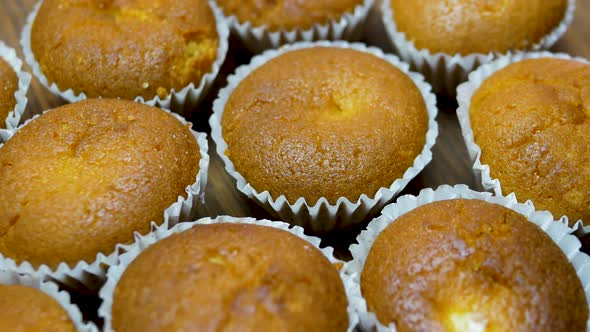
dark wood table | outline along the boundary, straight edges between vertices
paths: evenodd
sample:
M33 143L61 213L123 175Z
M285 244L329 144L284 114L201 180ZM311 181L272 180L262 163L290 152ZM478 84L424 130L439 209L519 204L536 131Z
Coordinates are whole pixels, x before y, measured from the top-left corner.
M402 194L416 194L423 188L435 188L443 184L466 184L476 189L467 154L455 113L456 103L452 98L438 96L440 134L436 145L433 150L433 160L420 175L411 182ZM206 208L200 215L213 217L219 215L250 216L262 219L274 219L266 211L244 196L236 189L234 180L226 174L222 162L215 153L212 141L209 148L211 159L206 197ZM590 59L590 0L578 0L574 22L566 34L552 50ZM38 0L0 0L0 39L10 46L18 50L21 59L23 58L19 43L20 33L27 15ZM237 65L248 62L251 55L236 40L230 42L230 53L218 80L204 102L188 117L199 131L209 132L207 121L211 113L211 105L219 88L225 85L225 77L235 69ZM47 109L62 105L63 101L53 95L33 79L28 95L29 101L23 121ZM360 225L358 229L334 233L322 237L324 245L334 246L338 255L345 259L349 257L348 248L364 225ZM75 294L73 299L80 304L87 317L94 319L98 301L94 294ZM371 35L366 40L379 39ZM380 31L370 30L373 35Z

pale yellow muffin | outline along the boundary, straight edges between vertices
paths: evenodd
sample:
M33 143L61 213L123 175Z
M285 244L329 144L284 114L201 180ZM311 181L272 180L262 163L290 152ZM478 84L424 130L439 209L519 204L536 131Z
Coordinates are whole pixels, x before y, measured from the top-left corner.
M41 291L33 288L19 285L0 285L0 331L21 332L43 332L47 331L58 332L72 332L76 331L73 323L65 310L57 301Z
M482 83L472 98L469 113L475 141L481 148L481 162L490 166L491 178L499 178L504 194L515 192L520 201L531 200L538 209L551 211L556 218L567 214L572 224L578 220L590 221L590 125L590 66L577 61L545 58L527 60L512 64L494 74Z
M413 42L418 49L427 49L432 53L462 54L499 52L504 53L510 50L524 50L540 42L542 38L551 32L564 18L568 0L458 0L453 1L427 0L385 0L390 2L393 11L395 23L398 31L405 33L407 39Z
M236 16L241 23L249 22L254 26L265 26L272 31L284 30L307 29L311 28L315 24L325 24L331 20L337 20L345 14L354 12L355 7L363 3L363 0L323 0L319 1L315 0L244 0L218 0L217 2L227 16Z
M370 311L375 313L382 324L394 322L399 332L472 331L500 332L507 331L535 332L552 331L585 331L588 318L588 305L581 282L564 253L544 231L521 215L501 206L477 200L454 199L423 205L401 216L380 233L370 250L361 277L361 290Z
M14 110L16 104L15 93L18 89L18 77L16 73L12 67L7 62L0 58L0 128L5 128L5 120L10 112Z
M150 100L156 96L165 97L174 89L178 91L191 83L198 86L203 76L211 70L216 57L219 38L217 34L215 17L207 0L121 0L113 1L91 0L44 0L33 23L31 35L31 46L33 53L49 83L55 83L63 91L71 89L77 94L83 92L89 97L106 97L130 99L140 96Z
M44 264L54 268L62 261L72 266L81 260L92 262L100 251L107 255L114 251L116 244L133 242L133 232L148 233L150 222L162 223L164 210L176 201L179 195L186 196L185 188L195 182L199 167L199 147L190 130L174 117L160 109L129 101L97 99L66 105L45 113L18 131L0 150L0 253L20 263L28 260L34 267Z
M356 202L362 193L372 198L381 187L388 187L411 166L424 147L428 125L428 115L423 97L411 78L389 62L369 53L348 49L324 47L314 47L289 52L272 59L251 73L239 83L228 99L221 121L223 136L228 145L226 153L238 172L259 192L268 190L274 198L284 194L291 203L303 196L309 204L314 204L321 196L333 204L342 196Z
M112 326L117 332L136 331L254 331L258 332L273 331L346 331L348 327L347 300L342 282L336 269L320 251L304 240L286 231L269 227L247 224L220 223L209 225L198 225L181 233L175 234L151 246L143 252L127 267L115 288L112 309Z

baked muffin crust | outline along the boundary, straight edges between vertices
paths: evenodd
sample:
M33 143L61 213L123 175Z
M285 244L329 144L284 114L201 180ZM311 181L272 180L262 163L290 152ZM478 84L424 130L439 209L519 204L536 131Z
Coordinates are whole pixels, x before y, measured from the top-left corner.
M206 0L173 0L169 1L149 0L44 0L33 24L31 35L31 47L43 73L50 83L54 81L61 90L71 89L77 93L84 92L87 97L113 97L131 99L140 96L150 100L156 96L166 97L172 89L178 91L191 83L199 84L203 75L211 71L217 52L219 42L214 15Z
M590 130L590 66L576 61L544 58L526 60L512 64L494 74L483 83L473 96L469 112L475 140L482 150L481 162L490 166L491 178L499 178L505 194L515 192L519 200L532 200L538 209L551 211L556 218L567 214L572 224L579 219L590 220Z
M139 255L127 268L115 288L112 310L113 328L117 331L219 331L344 331L348 328L347 301L343 286L336 269L322 253L304 240L285 231L269 227L245 224L220 223L209 225L198 225L181 233L175 234L151 246Z
M229 98L221 120L223 136L228 145L226 153L239 173L259 192L268 190L274 198L284 194L291 203L303 196L310 205L325 196L333 205L340 196L356 201L362 193L372 197L382 187L388 187L409 168L424 147L428 121L425 103L420 92L409 77L390 63L370 54L354 50L338 48L316 47L288 52L271 60L251 73L238 85Z
M7 62L0 58L0 128L6 128L5 120L10 112L14 110L16 104L15 93L18 89L18 77L16 73L12 67Z
M190 131L171 115L159 109L128 101L97 99L62 106L44 114L21 129L0 149L0 182L3 188L0 192L0 253L19 262L28 261L34 266L46 264L54 269L62 261L72 266L80 260L94 261L98 252L109 255L117 244L133 241L133 231L148 233L150 221L162 223L164 210L177 200L178 195L186 195L185 188L195 182L200 157L197 143Z
M363 4L363 0L324 0L320 1L314 0L244 0L218 0L217 2L223 10L226 15L235 15L241 23L250 22L254 27L266 25L272 31L302 29L309 29L315 24L325 24L332 20L337 20L346 13L352 13L357 5Z
M393 11L397 30L405 33L407 39L413 41L417 49L427 49L432 53L442 52L449 54L457 54L466 55L472 53L506 52L510 50L522 50L530 48L557 27L564 17L567 6L567 0L514 0L510 1L498 0L487 1L473 0L443 1L437 0L389 0Z
M57 301L41 291L33 288L19 285L0 285L0 331L27 332L35 332L48 331L63 332L76 331L73 323L65 310Z
M562 251L547 234L520 214L501 206L477 200L456 199L428 204L404 214L386 228L376 239L367 258L361 277L361 290L370 311L375 312L382 323L396 322L397 331L466 331L471 330L484 331L585 331L588 315L588 306L581 283L574 269Z

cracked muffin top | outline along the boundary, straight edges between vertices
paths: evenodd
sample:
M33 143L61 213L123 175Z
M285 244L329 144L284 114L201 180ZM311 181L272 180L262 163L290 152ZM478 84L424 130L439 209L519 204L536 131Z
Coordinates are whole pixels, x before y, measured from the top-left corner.
M234 164L236 169L258 192L269 191L274 198L284 194L291 203L303 196L310 205L325 196L332 205L342 196L356 203L362 193L372 198L381 187L388 187L411 166L424 147L428 123L428 115L422 94L409 76L387 61L368 53L349 49L324 47L314 47L288 52L269 61L243 79L229 97L221 120L224 140L229 144L226 153Z
M588 306L581 282L564 253L542 229L516 212L498 205L477 200L455 199L423 205L401 216L380 233L371 248L361 275L361 290L370 311L376 313L380 322L388 324L394 321L399 332L470 331L536 331L585 331L588 317Z
M240 23L250 22L254 27L263 26L267 26L269 30L274 31L283 30L310 29L314 24L325 24L332 20L337 20L346 13L353 13L356 6L362 4L364 0L277 0L218 0L217 3L223 10L225 14L229 16L233 15L237 17Z
M62 306L54 299L40 290L34 288L18 285L0 285L0 330L5 331L39 331L74 332L76 329L68 314Z
M55 83L62 90L72 89L76 94L83 92L89 97L105 97L131 99L141 96L149 100L157 96L164 98L174 89L178 91L191 83L198 85L202 77L211 70L216 57L219 42L214 15L207 0L44 0L34 21L31 36L31 45L34 55L49 83Z
M482 150L481 162L490 166L491 177L499 179L505 194L514 192L520 201L531 200L539 210L549 210L556 218L566 214L572 223L580 219L590 222L590 137L590 65L571 60L545 58L525 60L505 67L484 81L473 96L469 112L475 140Z
M127 267L115 288L112 309L112 327L117 331L346 331L348 327L347 300L342 282L336 269L322 252L306 241L286 231L270 227L248 224L219 223L206 225L198 225L160 241L146 249Z
M0 128L5 128L5 120L10 112L14 110L16 104L15 93L18 89L18 78L17 74L11 66L7 62L0 58Z
M405 33L407 39L413 42L418 49L427 49L432 53L442 52L449 54L462 54L499 52L503 53L510 50L522 50L527 49L540 42L542 38L551 32L564 19L568 0L485 0L456 0L452 1L428 0L389 0L393 11L394 20L398 31Z
M164 210L177 200L179 195L186 196L185 188L195 182L199 167L199 147L190 130L174 117L160 109L129 101L98 99L65 105L45 113L17 131L0 150L0 182L2 186L0 193L0 253L20 263L28 260L34 267L44 264L55 269L61 261L73 266L79 261L93 262L100 251L106 255L114 251L116 244L133 242L133 231L148 233L150 221L162 223Z

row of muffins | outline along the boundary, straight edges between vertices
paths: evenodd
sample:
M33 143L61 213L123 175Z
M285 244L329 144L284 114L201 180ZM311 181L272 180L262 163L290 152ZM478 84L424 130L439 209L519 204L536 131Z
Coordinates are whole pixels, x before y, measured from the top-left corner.
M320 239L306 236L301 228L283 223L243 218L220 217L179 224L172 228L156 227L147 236L139 236L117 263L109 268L106 282L99 293L102 303L98 315L105 320L104 331L201 331L218 329L249 331L352 331L358 324L363 331L585 331L589 323L587 294L590 283L590 257L579 251L580 244L565 224L554 221L551 214L539 212L515 200L472 191L465 186L443 186L436 190L426 189L417 196L405 196L383 210L383 214L371 222L351 247L353 260L344 264L333 257L331 248L319 248ZM73 324L55 303L49 306L53 311L36 309L52 300L30 288L0 286L3 299L14 298L28 300L27 320L0 317L0 326L10 330L26 325L43 330L70 331ZM12 274L13 283L36 287L34 283ZM81 331L94 331L93 325L75 325ZM74 308L69 310L72 319L80 314ZM17 304L9 314L20 310ZM60 303L65 309L72 305Z

